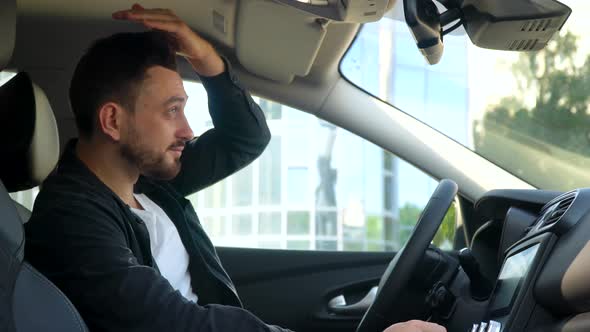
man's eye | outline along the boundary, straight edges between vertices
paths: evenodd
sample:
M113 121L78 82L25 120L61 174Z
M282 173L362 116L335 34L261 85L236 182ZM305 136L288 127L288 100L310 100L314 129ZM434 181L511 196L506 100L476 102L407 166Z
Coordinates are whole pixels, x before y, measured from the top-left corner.
M178 112L179 111L178 107L174 107L168 110L169 113L173 113L173 114Z

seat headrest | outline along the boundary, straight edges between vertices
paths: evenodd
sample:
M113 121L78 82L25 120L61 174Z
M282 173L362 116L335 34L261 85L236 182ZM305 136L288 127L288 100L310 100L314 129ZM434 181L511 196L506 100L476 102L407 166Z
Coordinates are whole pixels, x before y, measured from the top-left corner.
M2 0L0 3L0 70L4 69L10 60L12 55L15 43L16 19L16 8L17 10L16 0Z
M0 165L0 178L9 192L25 190L32 188L40 184L54 168L59 158L59 141L57 124L52 110L45 94L38 86L34 84L26 73L19 73L0 88L0 140L0 151L3 161Z

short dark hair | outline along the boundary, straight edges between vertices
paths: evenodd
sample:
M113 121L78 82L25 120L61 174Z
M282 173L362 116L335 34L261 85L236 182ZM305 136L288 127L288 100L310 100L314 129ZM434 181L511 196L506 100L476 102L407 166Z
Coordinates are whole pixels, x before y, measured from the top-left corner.
M110 100L119 103L129 110L133 110L138 91L138 85L144 80L147 69L154 66L161 66L176 71L175 44L166 33L155 31L136 33L119 33L96 41L81 58L75 70L71 81L69 93L70 101L80 136L88 138L94 133L97 121L97 113L100 106Z

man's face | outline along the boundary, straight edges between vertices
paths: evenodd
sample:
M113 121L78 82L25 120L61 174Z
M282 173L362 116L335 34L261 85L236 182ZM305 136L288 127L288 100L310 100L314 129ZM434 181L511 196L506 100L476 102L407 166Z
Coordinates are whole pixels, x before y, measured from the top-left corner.
M153 66L146 71L146 77L140 87L133 112L126 112L125 128L122 128L121 137L121 153L128 161L136 166L142 175L167 180L174 178L180 170L180 157L186 142L193 138L193 133L185 116L184 109L188 97L184 89L182 80L177 72L160 66Z

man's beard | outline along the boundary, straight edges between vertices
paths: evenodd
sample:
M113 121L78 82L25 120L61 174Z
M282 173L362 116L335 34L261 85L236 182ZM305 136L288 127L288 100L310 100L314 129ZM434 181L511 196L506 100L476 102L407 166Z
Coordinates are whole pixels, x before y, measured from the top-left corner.
M121 142L121 154L128 162L136 166L142 175L161 180L171 180L179 173L181 166L180 159L174 159L172 164L166 162L166 155L168 149L162 152L158 152L146 145L141 143L141 140L134 127L130 127L128 134L128 142ZM172 146L184 145L184 142L177 142Z

